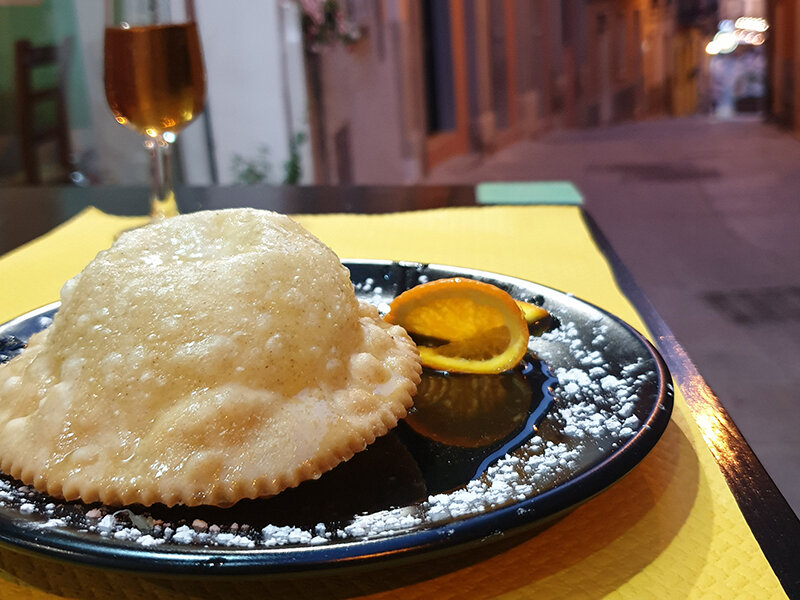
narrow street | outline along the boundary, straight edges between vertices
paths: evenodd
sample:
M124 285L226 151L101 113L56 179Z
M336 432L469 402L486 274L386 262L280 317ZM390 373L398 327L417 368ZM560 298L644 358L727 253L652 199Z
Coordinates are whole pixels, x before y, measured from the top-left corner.
M800 480L797 476L800 452L797 424L800 418L800 263L800 141L776 127L751 117L723 121L701 116L640 122L598 129L554 132L533 141L522 141L482 160L469 156L441 165L428 175L426 183L475 183L483 181L571 180L586 198L584 204L721 400L796 513L800 514Z

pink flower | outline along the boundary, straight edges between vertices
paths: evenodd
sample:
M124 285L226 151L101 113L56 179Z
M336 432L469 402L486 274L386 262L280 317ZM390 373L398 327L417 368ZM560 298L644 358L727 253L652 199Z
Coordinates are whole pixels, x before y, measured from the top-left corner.
M314 52L318 52L322 46L332 44L338 41L347 44L351 43L359 39L361 35L360 29L346 18L338 0L298 0L302 15L302 25L306 40L306 47Z
M300 0L301 8L305 15L309 17L316 25L320 25L324 23L325 19L324 10L324 6L327 0Z

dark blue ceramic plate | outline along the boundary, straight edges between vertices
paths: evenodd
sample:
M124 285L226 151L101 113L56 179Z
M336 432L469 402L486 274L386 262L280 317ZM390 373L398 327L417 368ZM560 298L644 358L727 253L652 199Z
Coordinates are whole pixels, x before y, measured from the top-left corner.
M530 354L517 370L497 376L470 376L425 372L412 414L392 432L318 480L307 482L274 498L241 502L229 509L131 506L122 510L49 498L0 473L0 542L27 551L96 566L168 574L292 572L374 562L402 556L422 556L431 551L458 549L474 542L538 526L571 509L621 478L649 452L666 428L673 404L670 375L658 353L638 332L614 316L569 295L527 281L486 272L435 265L355 260L346 262L358 295L384 310L395 295L421 282L458 275L494 283L519 299L543 305L555 318L538 329L529 344ZM0 340L14 337L23 341L49 324L59 305L53 303L0 326ZM13 340L4 352L15 354Z

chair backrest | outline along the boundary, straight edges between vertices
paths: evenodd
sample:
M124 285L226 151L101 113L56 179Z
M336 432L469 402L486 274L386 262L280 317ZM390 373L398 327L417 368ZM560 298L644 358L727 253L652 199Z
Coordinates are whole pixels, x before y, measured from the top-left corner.
M15 80L20 148L26 180L31 185L42 184L42 176L38 148L41 144L54 141L57 143L59 164L64 168L64 181L68 181L70 173L74 170L66 99L67 79L72 50L72 38L68 38L58 45L35 46L27 39L17 41L15 45ZM38 67L55 66L57 70L57 83L51 86L37 89L34 85L33 71ZM37 104L54 103L55 113L51 122L42 127L37 121Z

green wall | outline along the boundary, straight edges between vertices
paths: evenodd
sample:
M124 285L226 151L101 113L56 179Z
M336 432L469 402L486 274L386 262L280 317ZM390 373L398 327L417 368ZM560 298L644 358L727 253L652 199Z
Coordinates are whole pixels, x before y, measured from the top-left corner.
M72 60L68 82L68 101L71 129L89 128L90 118L85 76L74 4L73 0L43 0L35 6L0 6L0 135L16 134L16 118L14 96L14 43L19 39L27 38L37 45L59 42L68 36L74 37ZM35 81L43 85L54 81L55 73L42 71ZM98 8L103 7L98 1Z

